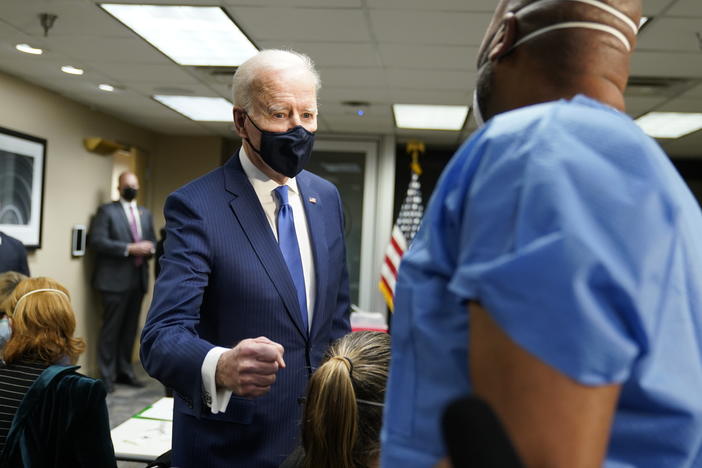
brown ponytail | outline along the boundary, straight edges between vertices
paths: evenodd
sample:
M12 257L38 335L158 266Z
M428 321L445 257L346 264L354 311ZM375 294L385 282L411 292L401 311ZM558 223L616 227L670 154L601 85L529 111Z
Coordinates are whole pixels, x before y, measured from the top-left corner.
M302 436L305 455L304 464L305 468L365 468L375 461L379 453L379 436L382 419L384 395L390 357L390 338L388 334L377 332L355 332L337 340L329 349L324 363L316 370L309 383L304 415Z

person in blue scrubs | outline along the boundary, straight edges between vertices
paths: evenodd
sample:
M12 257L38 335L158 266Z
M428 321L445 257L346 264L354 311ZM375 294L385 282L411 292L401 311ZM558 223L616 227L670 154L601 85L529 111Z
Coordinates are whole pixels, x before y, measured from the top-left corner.
M698 204L662 150L623 111L630 53L634 49L641 8L640 0L501 0L477 58L479 70L474 113L489 121L459 149L445 170L434 193L420 229L401 264L396 292L391 367L381 448L383 467L431 467L446 456L440 428L441 413L452 400L472 392L493 406L525 466L702 467L702 215Z

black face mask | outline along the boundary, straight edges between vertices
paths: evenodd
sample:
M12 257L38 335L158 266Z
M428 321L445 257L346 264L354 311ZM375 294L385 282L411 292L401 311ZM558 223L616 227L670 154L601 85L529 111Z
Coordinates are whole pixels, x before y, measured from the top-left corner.
M315 134L299 125L286 132L271 132L260 129L247 114L246 115L254 126L261 133L260 149L256 149L248 138L245 138L254 151L259 154L265 163L275 171L288 177L295 177L304 167L310 158L314 142Z
M138 192L136 188L131 187L127 187L122 190L121 194L123 198L127 201L131 201L136 198Z

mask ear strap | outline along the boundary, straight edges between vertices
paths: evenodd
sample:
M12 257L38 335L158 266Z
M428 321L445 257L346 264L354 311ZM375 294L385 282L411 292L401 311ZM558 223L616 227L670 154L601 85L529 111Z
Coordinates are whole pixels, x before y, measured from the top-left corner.
M551 31L556 30L572 28L582 28L596 30L608 33L617 38L624 46L629 53L631 50L631 44L625 35L617 29L611 26L599 23L591 22L583 22L575 21L573 22L563 22L539 29L523 37L512 46L513 49L526 42L536 37Z
M250 117L248 113L249 112L244 111L245 119L245 121L247 117L248 119L252 124L260 133L263 136L263 132L255 123ZM259 155L261 155L260 149L256 149L248 137L244 137L244 139L255 152Z
M263 130L260 129L249 115L248 112L244 111L245 115L256 129L260 132L263 133Z

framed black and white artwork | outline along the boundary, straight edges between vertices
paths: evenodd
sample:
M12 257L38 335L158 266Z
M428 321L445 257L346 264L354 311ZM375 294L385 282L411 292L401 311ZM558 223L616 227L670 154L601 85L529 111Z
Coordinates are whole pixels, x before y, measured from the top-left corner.
M44 175L46 163L46 152L47 140L0 127L0 231L18 239L28 248L41 248L41 235L44 183Z

